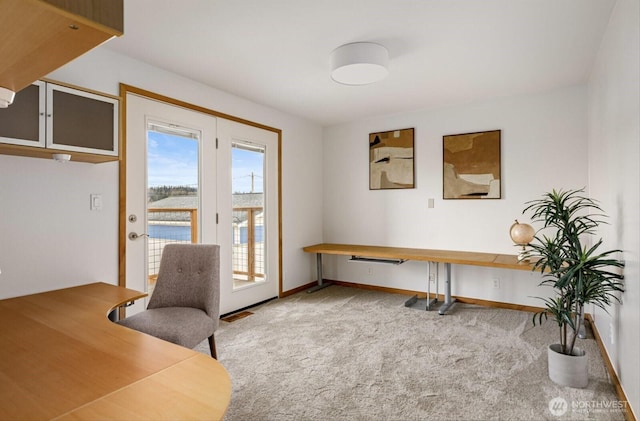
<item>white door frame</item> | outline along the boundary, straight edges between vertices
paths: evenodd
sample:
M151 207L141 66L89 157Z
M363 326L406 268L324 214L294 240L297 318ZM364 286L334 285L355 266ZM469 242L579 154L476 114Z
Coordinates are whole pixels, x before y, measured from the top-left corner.
M120 83L120 95L122 103L120 110L120 117L121 125L119 150L121 150L119 170L120 176L119 207L120 211L119 218L119 278L118 285L127 287L126 276L127 271L126 264L127 242L130 242L127 236L130 229L126 207L127 197L127 189L126 185L127 175L126 166L127 160L126 148L127 144L126 133L126 114L127 106L126 102L127 94L134 94L154 100L181 107L213 116L233 121L277 133L277 196L278 206L277 217L278 221L277 236L277 269L278 297L282 297L282 222L281 167L281 147L282 131L278 129L215 111L128 85ZM121 317L124 317L124 312L121 312ZM133 194L140 194L139 191Z

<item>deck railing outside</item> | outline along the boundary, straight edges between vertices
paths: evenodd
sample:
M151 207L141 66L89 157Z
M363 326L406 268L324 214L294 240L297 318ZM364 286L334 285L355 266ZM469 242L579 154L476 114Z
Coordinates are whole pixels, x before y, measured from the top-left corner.
M168 208L150 208L148 211L148 228L149 232L148 243L148 275L150 281L155 281L159 268L162 251L165 245L171 243L198 243L197 209L193 208L182 209Z
M148 274L150 282L154 282L157 277L163 248L167 243L198 243L198 210L194 208L177 209L173 208L148 208L148 215L149 234L148 241ZM234 208L233 213L234 222L233 227L233 245L232 260L234 279L251 282L259 281L264 279L264 243L262 226L259 222L263 208L253 207L251 208Z
M262 219L263 207L237 207L233 209L234 232L233 251L232 259L233 263L234 279L243 281L254 282L264 280L264 237L263 224L259 222Z

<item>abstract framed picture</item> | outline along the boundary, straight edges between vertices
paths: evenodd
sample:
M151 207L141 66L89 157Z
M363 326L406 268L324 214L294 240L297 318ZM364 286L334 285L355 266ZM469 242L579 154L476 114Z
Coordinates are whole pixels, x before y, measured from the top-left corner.
M501 159L500 154L501 130L487 131L443 136L443 199L501 199Z
M415 187L414 176L414 128L406 129L372 133L369 134L369 186L370 190L392 189L409 189Z

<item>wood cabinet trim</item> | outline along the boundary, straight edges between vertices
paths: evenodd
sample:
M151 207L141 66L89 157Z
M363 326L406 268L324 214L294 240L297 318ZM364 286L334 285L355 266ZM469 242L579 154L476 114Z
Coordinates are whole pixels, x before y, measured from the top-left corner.
M4 155L19 156L34 158L52 159L52 155L57 153L62 154L69 154L72 156L71 161L75 162L98 163L110 162L119 160L119 156L94 154L79 152L73 152L59 149L45 148L0 143L0 154Z
M54 79L46 78L39 78L40 81L53 84L88 93L100 96L117 100L121 101L121 95L115 95L84 87L81 86L59 81Z

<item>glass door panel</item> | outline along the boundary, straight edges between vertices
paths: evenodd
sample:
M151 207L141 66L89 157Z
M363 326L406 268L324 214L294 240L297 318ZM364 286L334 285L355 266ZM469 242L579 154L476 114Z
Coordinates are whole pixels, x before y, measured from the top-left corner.
M199 236L198 221L200 214L199 157L200 131L157 122L149 121L147 135L147 220L148 290L150 295L156 280L164 245L171 243L197 243Z
M265 150L264 146L236 142L232 144L232 195L233 216L232 220L233 240L232 258L233 264L233 290L239 289L251 286L266 281L265 261L264 220L265 209L264 204L264 189Z

